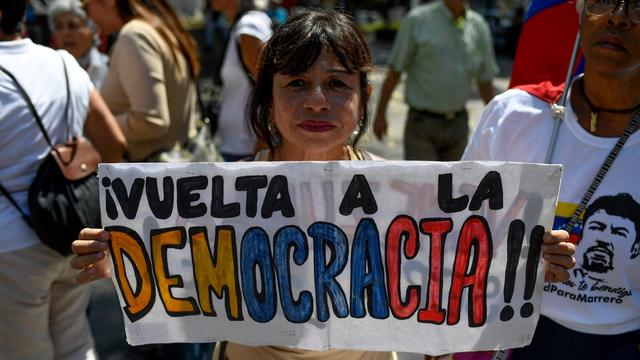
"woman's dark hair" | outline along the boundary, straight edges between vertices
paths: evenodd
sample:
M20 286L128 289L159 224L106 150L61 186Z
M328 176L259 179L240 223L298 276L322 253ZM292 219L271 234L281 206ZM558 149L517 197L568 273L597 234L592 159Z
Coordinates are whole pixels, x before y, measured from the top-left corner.
M365 131L369 122L367 107L369 97L367 89L368 84L367 75L372 65L372 57L368 46L357 26L347 15L331 10L315 10L299 14L290 18L275 31L263 50L249 109L250 125L258 137L265 142L273 154L276 142L269 125L273 94L273 78L276 73L291 75L301 74L308 71L324 49L329 50L347 71L360 74L361 105L364 116L358 123L358 132L353 141L354 147Z
M145 20L155 28L172 50L173 60L179 65L176 54L180 53L184 56L192 72L192 77L197 78L200 71L200 64L198 58L198 53L196 43L183 26L172 8L166 0L117 0L117 8L120 15L126 22L134 18L139 18Z
M0 0L0 12L2 12L2 16L0 18L0 30L6 35L13 35L19 33L29 0Z

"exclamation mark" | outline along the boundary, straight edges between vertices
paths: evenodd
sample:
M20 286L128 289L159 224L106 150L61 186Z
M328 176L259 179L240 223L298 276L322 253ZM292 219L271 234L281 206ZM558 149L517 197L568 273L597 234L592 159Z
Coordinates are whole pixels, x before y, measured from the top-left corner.
M532 297L535 286L540 255L540 252L543 240L543 236L545 231L543 226L537 225L532 229L529 241L529 248L527 257L524 299L527 302L520 308L520 314L523 318L527 318L532 315L534 309L532 303L528 301Z
M116 206L115 201L112 196L110 191L108 189L111 185L111 179L108 177L103 177L101 180L102 185L105 189L106 195L105 194L106 210L107 216L112 220L117 219L118 215Z
M508 232L507 245L507 263L505 273L504 298L507 305L501 310L500 317L501 321L509 321L514 315L514 309L509 304L512 299L515 284L517 267L519 260L522 245L524 237L525 225L522 220L516 219L510 223Z

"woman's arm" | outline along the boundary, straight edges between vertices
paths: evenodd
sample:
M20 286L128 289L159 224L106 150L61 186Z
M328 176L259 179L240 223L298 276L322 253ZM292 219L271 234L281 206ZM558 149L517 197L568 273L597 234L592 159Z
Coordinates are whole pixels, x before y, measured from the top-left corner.
M137 24L135 29L131 29L119 36L113 51L110 71L114 71L117 77L117 86L109 86L105 84L101 90L105 99L109 99L109 103L126 101L127 111L114 115L117 122L126 135L129 141L146 141L160 138L166 134L170 126L170 116L163 62L163 57L172 55L162 53L161 39L154 35L155 30L143 24Z
M88 113L84 128L84 133L100 154L103 162L118 162L122 159L127 147L125 136L102 98L94 88L90 92Z
M246 68L255 80L257 74L258 68L258 64L261 52L264 44L261 40L255 37L250 35L242 34L239 38L239 46L242 60Z

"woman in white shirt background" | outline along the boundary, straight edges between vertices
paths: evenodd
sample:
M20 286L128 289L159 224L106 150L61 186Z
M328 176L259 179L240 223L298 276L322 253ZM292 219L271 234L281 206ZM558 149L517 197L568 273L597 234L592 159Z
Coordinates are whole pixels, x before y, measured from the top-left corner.
M250 157L255 153L256 139L250 127L246 110L249 97L253 88L253 80L256 74L260 52L265 42L271 37L272 31L271 21L265 12L256 10L253 0L211 0L212 9L225 15L232 24L228 42L221 69L222 87L222 100L218 120L219 149L224 161L235 161Z
M81 66L88 73L91 80L97 89L99 90L108 71L108 56L98 51L99 39L96 30L95 24L88 18L86 13L82 7L82 3L78 0L53 0L48 7L49 26L53 36L54 44L57 48L64 49L71 53Z

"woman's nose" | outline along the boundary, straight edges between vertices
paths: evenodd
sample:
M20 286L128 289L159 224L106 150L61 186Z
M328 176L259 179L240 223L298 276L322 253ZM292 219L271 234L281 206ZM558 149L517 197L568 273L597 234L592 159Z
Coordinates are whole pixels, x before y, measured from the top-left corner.
M611 12L609 15L608 22L611 25L625 28L630 26L631 23L628 12L631 11L627 0L622 0L617 3L615 8Z
M314 86L310 91L305 98L304 103L304 107L309 110L316 111L324 111L330 108L330 103L327 98L325 91L322 86Z

